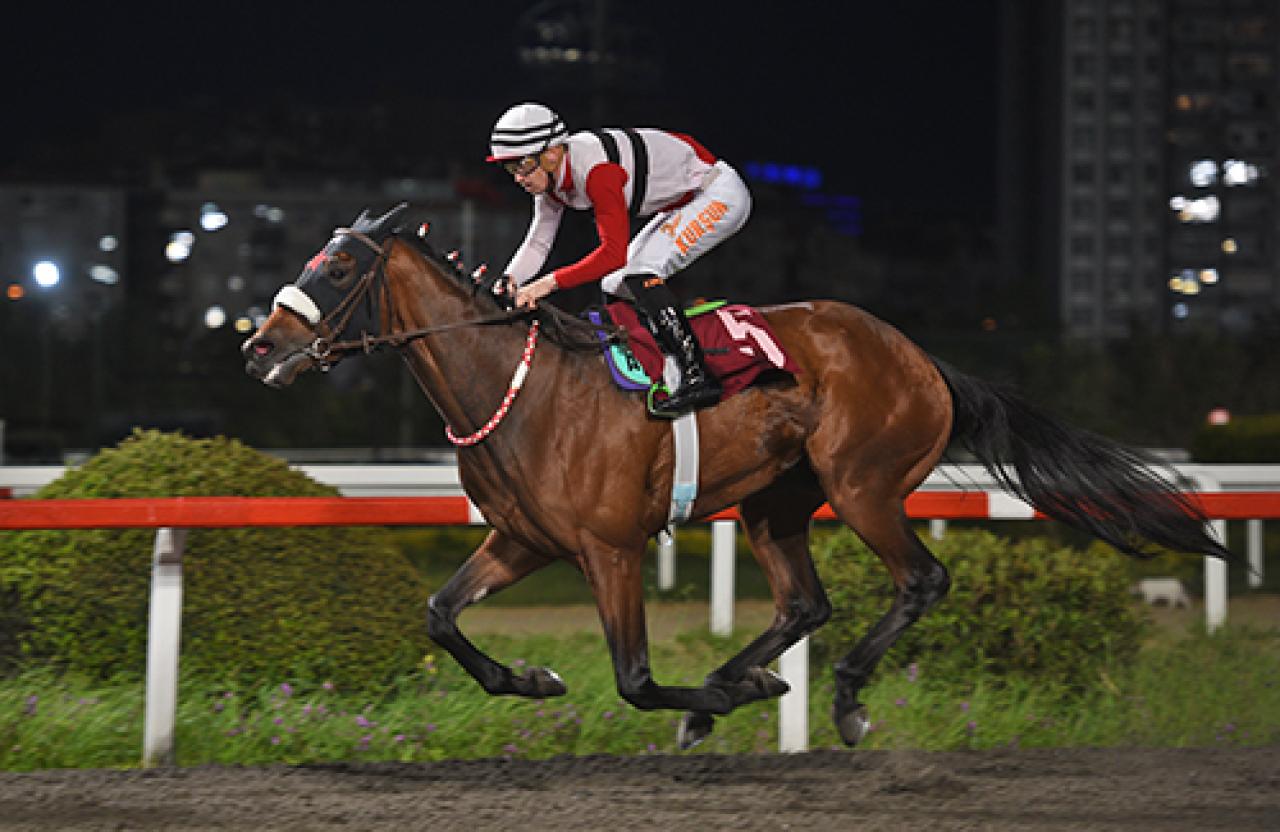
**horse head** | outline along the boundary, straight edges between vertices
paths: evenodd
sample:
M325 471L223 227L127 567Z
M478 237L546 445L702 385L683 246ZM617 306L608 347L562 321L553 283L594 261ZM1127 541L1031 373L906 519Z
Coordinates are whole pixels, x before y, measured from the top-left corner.
M363 210L348 228L337 228L328 244L306 264L295 282L285 286L276 294L271 315L240 349L246 360L246 373L272 387L288 386L302 372L317 367L326 370L342 357L329 347L347 333L367 335L378 330L377 283L381 278L387 257L387 240L399 229L397 224L409 205L403 202L376 219Z

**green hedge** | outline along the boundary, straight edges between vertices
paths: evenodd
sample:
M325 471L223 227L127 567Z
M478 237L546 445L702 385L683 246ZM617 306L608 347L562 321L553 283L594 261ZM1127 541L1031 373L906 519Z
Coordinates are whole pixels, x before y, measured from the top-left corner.
M243 683L293 679L341 681L347 688L373 685L413 666L426 651L425 616L427 590L416 570L391 546L383 528L191 529L185 548L181 667L184 677ZM103 677L140 674L144 671L153 529L133 530L0 532L0 662L10 668L45 662ZM115 449L106 450L37 492L37 498L212 496L331 496L337 493L271 457L228 439L195 440L174 434L137 432Z
M880 666L886 669L916 662L931 675L971 676L983 670L999 673L1033 673L1046 679L1071 685L1095 682L1108 661L1132 658L1139 646L1144 620L1128 594L1129 578L1123 556L1099 543L1084 552L1035 538L1012 542L982 530L950 530L941 541L927 541L930 549L952 574L951 593L903 635ZM862 542L848 530L841 530L815 544L814 557L834 608L833 618L814 636L815 653L826 662L841 658L889 608L895 592L887 570Z
M1200 428L1193 440L1191 450L1194 459L1203 462L1232 463L1269 463L1280 462L1280 412L1262 415L1233 417L1229 423L1222 425L1206 425Z

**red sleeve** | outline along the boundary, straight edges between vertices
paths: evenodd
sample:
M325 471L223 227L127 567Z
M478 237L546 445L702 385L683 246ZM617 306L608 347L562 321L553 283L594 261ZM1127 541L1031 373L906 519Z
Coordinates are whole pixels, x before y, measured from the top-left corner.
M691 136L687 134L672 132L671 135L685 142L694 150L695 154L699 159L707 164L712 165L716 164L717 158L699 142Z
M625 266L630 232L628 209L624 196L624 189L628 176L624 169L618 164L607 162L594 166L586 178L586 193L593 206L600 243L596 249L576 263L554 271L554 280L560 288L569 288L597 280Z

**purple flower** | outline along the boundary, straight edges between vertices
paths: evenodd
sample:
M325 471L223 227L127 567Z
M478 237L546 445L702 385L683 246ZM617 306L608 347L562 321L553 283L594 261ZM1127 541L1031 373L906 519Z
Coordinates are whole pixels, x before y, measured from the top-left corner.
M605 711L602 716L604 720L609 720L614 717L614 713L611 711Z
M651 753L656 752L657 748L654 743L649 743L647 746L647 751Z
M908 681L914 683L918 677L918 665L914 662L908 665L907 674Z
M361 737L359 741L359 746L361 750L367 750L368 746L372 739L372 735L366 735Z
M978 724L974 721L969 721L966 726L966 731L971 734L975 732Z
M899 707L905 707L908 703L906 699L901 697L895 700L895 705Z
M435 723L429 723L425 726L425 730L430 733L434 732L438 729Z
M970 709L970 703L967 701L962 701L959 706L962 712L968 713Z
M514 660L513 665L516 669L517 668L523 667L526 663L523 658L518 658Z
M307 717L312 711L312 706L310 703L306 703L302 709L302 714Z
M405 741L406 737L404 734L396 734L393 738L394 743L401 743Z
M331 691L335 688L332 682L327 680L322 684L322 688L327 691Z
M27 698L25 706L24 713L29 716L36 715L39 698L37 695L32 695Z
M291 697L293 693L293 689L289 683L286 682L281 684L280 688L285 697Z
M355 717L355 721L358 726L364 728L370 728L373 724L363 715L358 715Z
M278 736L272 736L271 741L271 745L279 745L281 742L281 737L277 735Z
M224 702L219 701L214 703L213 707L214 713L220 713L224 710L225 706Z
M514 744L508 744L504 746L504 752L510 755L515 754L519 752L519 747Z
M273 723L276 725L282 725L283 723L283 718L281 717L277 717L273 719Z

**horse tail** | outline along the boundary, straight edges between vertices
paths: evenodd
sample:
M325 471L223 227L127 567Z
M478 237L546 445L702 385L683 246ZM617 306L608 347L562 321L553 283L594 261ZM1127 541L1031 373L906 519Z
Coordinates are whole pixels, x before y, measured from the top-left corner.
M1072 426L1028 402L1010 390L964 374L934 359L952 394L954 414L951 440L970 451L1006 491L1013 493L1044 514L1102 540L1129 555L1151 557L1150 544L1177 551L1199 553L1232 560L1232 553L1207 533L1204 513L1169 481L1156 473L1146 458L1136 450L1109 439Z

